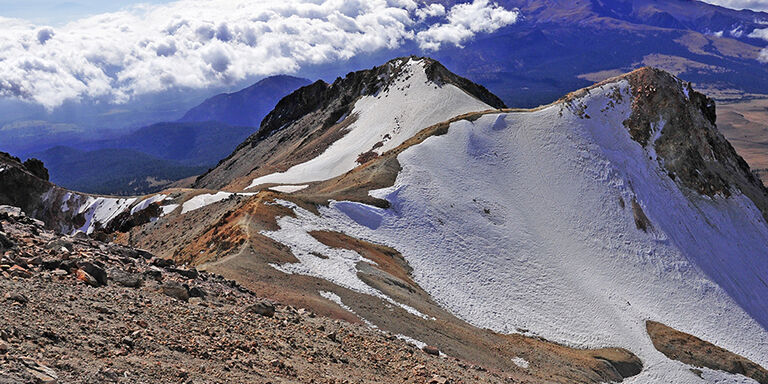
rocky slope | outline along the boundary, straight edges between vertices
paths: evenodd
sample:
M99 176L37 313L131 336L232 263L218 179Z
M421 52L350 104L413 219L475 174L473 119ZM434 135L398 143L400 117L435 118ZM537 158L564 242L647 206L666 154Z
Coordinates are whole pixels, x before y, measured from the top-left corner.
M316 315L310 311L269 301L231 281L217 275L177 266L168 260L155 258L148 252L96 241L83 236L60 236L44 229L41 224L3 205L0 209L0 335L0 383L122 383L155 382L212 383L379 382L384 379L394 382L422 383L531 382L511 378L453 358L441 358L393 336L369 328Z

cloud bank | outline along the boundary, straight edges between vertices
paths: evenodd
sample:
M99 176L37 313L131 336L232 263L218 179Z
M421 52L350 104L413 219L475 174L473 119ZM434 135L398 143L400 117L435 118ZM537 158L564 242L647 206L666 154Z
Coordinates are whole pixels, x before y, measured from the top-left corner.
M0 18L0 96L28 99L53 109L69 99L96 98L118 103L124 102L137 95L184 87L199 88L238 81L250 77L295 72L305 65L328 63L348 59L356 55L383 49L393 49L413 40L424 50L434 50L445 44L460 46L480 33L492 32L517 21L519 11L506 9L487 0L476 0L447 9L439 4L426 5L410 0L183 0L164 5L138 6L124 11L99 15L75 21L58 28L36 25L17 19Z

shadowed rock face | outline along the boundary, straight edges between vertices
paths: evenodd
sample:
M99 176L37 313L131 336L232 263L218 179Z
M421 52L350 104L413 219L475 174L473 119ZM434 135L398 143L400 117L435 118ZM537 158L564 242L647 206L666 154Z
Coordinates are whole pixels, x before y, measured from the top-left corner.
M660 165L666 169L669 176L684 187L697 193L711 197L718 195L728 197L738 191L749 197L768 220L768 192L750 170L748 165L738 154L716 127L716 108L713 100L700 93L667 72L647 67L626 75L633 93L632 114L624 123L632 138L645 147L653 147L658 155Z
M41 172L35 164L28 162L31 166L30 169L17 158L6 153L0 152L0 205L10 205L21 208L24 212L29 213L37 210L41 208L41 196L54 186L47 181L36 175Z
M702 367L729 372L735 374L740 374L749 377L762 384L768 384L768 371L751 361L743 357L689 334L678 331L663 324L652 321L646 321L646 328L655 348L671 359L679 361L697 367Z

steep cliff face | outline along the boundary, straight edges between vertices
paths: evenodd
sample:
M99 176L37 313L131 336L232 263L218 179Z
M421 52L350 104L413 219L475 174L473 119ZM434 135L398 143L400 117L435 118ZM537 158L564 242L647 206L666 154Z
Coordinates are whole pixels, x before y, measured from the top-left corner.
M48 222L61 217L45 203L43 197L49 194L65 193L63 189L57 188L43 177L48 175L41 163L29 161L23 163L17 158L9 154L0 152L0 205L9 205L19 207L25 212L39 219L44 219Z

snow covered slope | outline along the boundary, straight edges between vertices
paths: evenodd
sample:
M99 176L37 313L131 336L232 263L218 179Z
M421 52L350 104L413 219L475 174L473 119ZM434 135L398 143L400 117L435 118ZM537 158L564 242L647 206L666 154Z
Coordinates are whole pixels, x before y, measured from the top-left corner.
M703 380L682 363L668 359L654 348L645 330L645 320L653 320L705 339L764 366L768 365L768 257L768 225L765 218L765 193L742 168L737 156L713 127L707 101L670 76L646 69L570 96L559 103L529 112L494 113L452 123L446 135L431 137L397 155L402 168L393 187L371 192L390 202L391 208L383 209L347 201L320 208L319 217L296 206L297 216L280 218L280 229L264 233L290 246L301 265L282 264L276 267L320 277L328 273L327 265L341 261L310 256L314 253L327 256L327 250L300 232L315 230L335 230L398 249L413 268L414 280L446 308L472 324L505 333L527 328L548 339L579 347L623 346L644 361L644 371L628 383L699 383ZM744 377L703 368L705 382L754 382ZM686 142L675 142L680 135L688 138Z

